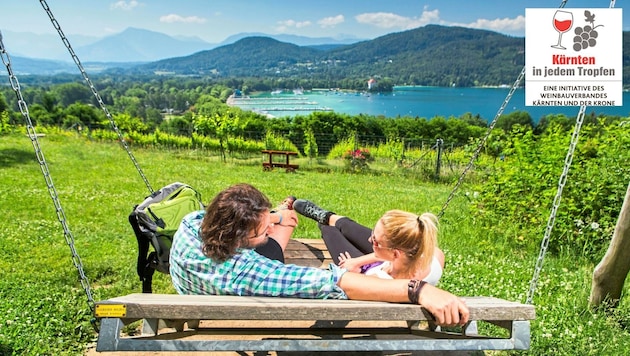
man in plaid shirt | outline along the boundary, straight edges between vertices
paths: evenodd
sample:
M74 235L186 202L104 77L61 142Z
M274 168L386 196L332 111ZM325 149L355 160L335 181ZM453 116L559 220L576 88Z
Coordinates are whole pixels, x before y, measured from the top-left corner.
M282 254L297 223L297 216L293 210L287 209L271 213L271 205L267 197L250 184L237 184L219 193L204 211L193 212L185 217L175 235L170 253L170 274L175 288L179 294L199 294L290 297L321 299L352 299L394 302L414 302L422 305L433 314L438 325L446 326L463 325L468 321L469 312L463 301L450 293L415 280L385 280L350 272L331 264L329 269L323 269L284 264Z

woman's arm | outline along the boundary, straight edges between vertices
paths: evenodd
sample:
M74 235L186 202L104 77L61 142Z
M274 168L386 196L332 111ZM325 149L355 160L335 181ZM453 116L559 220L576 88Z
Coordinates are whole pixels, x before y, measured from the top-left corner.
M361 266L376 262L381 260L375 257L374 253L372 253L358 257L351 257L349 253L344 253L340 254L339 259L339 266L348 270L352 272L360 272Z

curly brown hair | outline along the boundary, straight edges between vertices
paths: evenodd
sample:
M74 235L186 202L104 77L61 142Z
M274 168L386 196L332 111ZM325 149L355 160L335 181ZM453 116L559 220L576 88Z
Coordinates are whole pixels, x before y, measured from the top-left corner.
M232 186L220 192L207 207L205 216L202 221L200 233L203 245L203 251L206 256L220 263L225 261L235 254L239 248L247 247L251 232L256 230L260 223L263 213L271 209L271 204L268 198L261 192L250 184L242 183Z

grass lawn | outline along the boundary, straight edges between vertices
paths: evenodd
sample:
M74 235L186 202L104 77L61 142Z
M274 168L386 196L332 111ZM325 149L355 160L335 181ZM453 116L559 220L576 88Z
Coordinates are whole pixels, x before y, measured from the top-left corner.
M0 136L0 198L3 223L0 232L0 270L4 272L0 287L0 355L23 354L80 355L95 338L83 289L77 278L76 262L85 269L95 300L141 291L141 286L135 273L137 245L127 218L134 205L142 201L149 191L128 156L118 145L95 142L69 135L51 134L39 139L71 236L74 248L81 259L73 258L29 138L23 135ZM134 149L133 154L154 190L174 181L186 182L196 188L207 202L223 188L238 182L251 183L266 193L273 202L280 202L287 194L309 199L338 213L349 215L362 224L372 225L385 210L396 208L420 213L427 211L438 213L453 185L428 183L393 169L387 173L371 174L352 174L316 169L306 160L296 160L300 167L294 175L278 170L263 172L260 160L223 163L206 152ZM630 302L627 297L630 288L626 282L625 297L615 312L608 314L590 311L587 306L593 264L571 256L547 256L537 286L534 301L538 318L532 323L532 348L519 354L546 355L615 355L630 354ZM465 196L472 188L464 184L449 206L440 222L440 245L447 257L446 269L440 286L458 295L484 295L525 302L539 251L517 250L502 240L490 240L476 227ZM295 233L297 238L318 238L320 233L314 222L303 218ZM174 293L168 276L155 274L154 292Z

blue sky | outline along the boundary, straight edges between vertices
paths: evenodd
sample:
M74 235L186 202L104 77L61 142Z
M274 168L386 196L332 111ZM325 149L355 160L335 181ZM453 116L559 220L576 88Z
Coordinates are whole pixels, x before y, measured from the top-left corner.
M437 24L485 29L516 36L524 36L525 18L525 8L558 8L562 0L532 0L528 1L498 0L425 1L421 0L269 0L265 1L247 0L214 1L207 0L46 0L66 36L83 35L102 37L120 32L129 27L141 28L164 33L173 36L196 36L210 43L218 43L231 35L243 32L260 32L268 34L286 33L311 37L350 37L369 39L389 33L402 31L430 24ZM56 33L46 13L38 0L21 1L3 1L0 7L0 31L44 33ZM585 8L610 7L610 1L567 0L566 8ZM628 2L616 1L615 8L621 8ZM630 21L624 20L624 30L630 30Z

